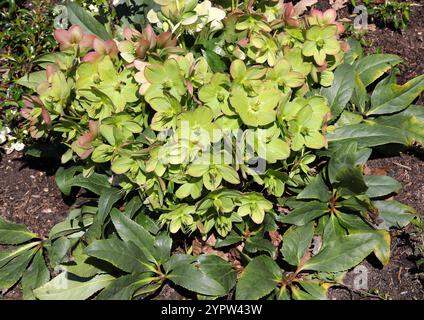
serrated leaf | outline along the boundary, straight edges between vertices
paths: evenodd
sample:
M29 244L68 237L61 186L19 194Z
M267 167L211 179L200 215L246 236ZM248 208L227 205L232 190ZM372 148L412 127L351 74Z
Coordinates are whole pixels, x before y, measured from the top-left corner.
M131 300L133 297L135 292L141 287L151 282L152 280L152 273L144 273L140 274L130 274L122 276L114 280L103 290L96 296L96 300Z
M109 185L108 177L105 175L94 173L88 177L84 177L81 175L76 176L72 181L72 185L82 187L98 195L101 195L105 190L110 188L110 183Z
M28 250L21 253L6 264L0 268L0 289L8 289L18 282L21 277L28 266L36 250L32 249L33 250Z
M337 128L334 133L326 135L329 143L333 143L350 142L354 141L358 143L358 148L369 147L373 147L392 143L405 145L408 143L401 131L396 128L386 126L378 124L366 123L362 123L360 124L350 125Z
M312 178L308 185L297 195L296 199L314 199L322 201L320 202L325 202L329 200L331 196L331 194L328 188L323 179L322 174L320 174Z
M309 270L329 272L337 272L347 270L359 264L363 260L372 252L373 252L377 244L377 240L373 234L365 233L358 233L345 236L326 244L326 246L316 255L311 258L303 265L302 270Z
M118 233L122 240L126 242L131 241L139 247L150 262L156 262L157 258L156 251L154 247L155 242L155 238L139 224L120 213L114 210L111 214L111 218L114 225Z
M100 195L100 197L98 203L98 215L95 217L98 218L103 222L109 214L114 204L121 199L124 195L124 191L117 188L108 188L103 191Z
M272 242L260 235L250 237L246 240L244 249L248 252L250 253L265 252L269 254L270 256L274 257L276 252L276 250L272 243Z

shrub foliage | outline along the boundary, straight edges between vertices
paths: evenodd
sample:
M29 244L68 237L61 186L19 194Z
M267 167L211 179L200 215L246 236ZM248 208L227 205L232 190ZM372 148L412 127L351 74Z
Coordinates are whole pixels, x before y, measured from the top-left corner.
M31 125L32 138L59 137L68 150L62 156L64 167L57 172L57 183L64 194L69 195L74 188L82 187L98 196L71 211L67 219L53 227L47 239L40 239L23 227L0 219L0 243L17 246L0 254L0 287L7 289L21 279L25 298L52 299L130 299L155 293L168 281L196 293L199 300L225 297L234 289L236 299L325 299L330 286L340 282L344 273L373 253L384 266L390 259L390 228L406 226L414 216L414 209L393 200L384 200L402 187L395 179L387 176L364 175L364 166L374 147L384 148L390 144L409 146L424 143L424 108L412 104L424 89L424 75L401 85L396 84L396 65L402 62L397 56L385 54L365 56L358 42L341 40L343 29L334 10L305 12L305 7L274 1L247 2L226 7L209 1L157 0L142 7L149 23L139 30L131 26L106 28L74 3L68 6L78 24L53 32L61 51L42 56L37 61L44 70L24 76L19 82L35 91L26 100L23 115ZM51 280L44 258L46 252L51 266L62 272Z

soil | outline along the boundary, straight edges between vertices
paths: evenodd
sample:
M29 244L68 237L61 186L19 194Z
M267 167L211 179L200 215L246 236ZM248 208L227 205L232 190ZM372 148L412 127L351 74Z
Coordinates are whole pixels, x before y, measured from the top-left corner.
M9 155L0 154L0 216L14 222L26 224L31 231L45 237L53 225L61 221L67 214L70 204L62 196L55 183L54 176L58 164L36 159L24 159L20 153ZM418 271L415 263L420 257L418 249L424 245L422 230L412 224L403 229L392 231L391 258L390 263L383 268L372 256L361 264L361 268L348 272L344 280L344 286L330 288L329 298L338 300L379 299L424 300L423 273ZM424 50L424 0L415 0L414 3L421 5L412 8L411 20L407 30L403 32L394 31L387 27L377 26L375 30L367 32L364 37L367 52L397 53L405 60L398 78L401 84L424 72L424 62L421 55ZM391 176L403 183L403 190L393 198L413 207L421 217L424 217L424 157L416 151L389 157L376 157L367 163L368 170ZM183 299L189 295L170 286L165 286L152 299ZM353 284L358 274L355 270L367 271L368 287L361 290L353 290ZM21 292L19 286L15 286L4 295L0 299L21 299ZM320 0L317 7L321 9L329 9L328 0ZM339 16L344 17L351 16L347 7L339 11ZM424 95L422 95L416 104L424 104Z
M33 232L42 237L46 237L53 226L64 219L68 213L69 206L65 202L55 182L54 175L57 169L57 164L46 160L33 158L29 159L22 157L22 154L16 152L9 155L0 154L0 216L10 221L24 224ZM9 299L15 299L21 297L20 287L14 287L5 294L2 298Z

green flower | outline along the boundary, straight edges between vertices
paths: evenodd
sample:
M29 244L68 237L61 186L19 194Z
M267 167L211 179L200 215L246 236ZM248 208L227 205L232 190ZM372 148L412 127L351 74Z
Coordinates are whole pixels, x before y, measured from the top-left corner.
M83 63L77 70L77 74L76 87L79 98L88 100L86 103L82 102L83 106L88 109L91 117L101 119L110 116L112 111L118 113L123 111L128 103L132 103L138 100L137 94L138 86L131 71L126 69L119 73L108 55L93 63Z
M201 87L199 91L199 99L214 112L213 113L215 118L223 113L227 115L234 115L234 111L230 110L228 99L229 99L229 93L227 89L229 87L230 83L229 77L225 74L218 73L213 75L210 83Z
M249 15L244 15L236 25L236 29L239 30L248 30L252 32L257 32L262 31L267 32L271 32L271 29L265 21L263 16L259 14L247 14Z
M186 93L185 81L181 74L181 71L177 62L175 59L167 59L163 65L159 64L155 64L146 66L144 70L144 74L146 79L151 84L144 95L150 99L156 97L161 97L165 92L168 93L179 100L181 96Z
M280 98L280 92L274 88L263 89L257 96L249 97L245 91L239 88L235 88L230 98L230 102L232 106L241 119L244 124L254 127L264 126L273 122L276 117L276 111L275 109L279 102Z
M264 184L269 193L277 197L281 197L283 195L285 188L285 183L286 183L288 179L288 175L279 171L273 170L268 170L264 178Z
M237 213L242 217L249 215L253 221L257 224L261 224L263 221L265 216L265 212L270 211L273 207L272 203L264 198L261 194L256 193L252 192L252 193L243 194L242 198L240 200L240 206Z
M213 74L209 71L209 67L206 60L202 57L195 59L192 53L190 53L185 56L179 56L175 58L183 75L187 82L195 88L198 88L209 82ZM194 92L190 92L191 94Z
M214 132L217 128L213 121L213 113L211 109L207 107L197 107L194 111L187 111L179 115L177 119L177 134L181 135L187 133L188 133L189 137L182 137L188 139L192 142L196 142L202 139L202 135L210 141L218 141L220 138L220 136L214 137ZM184 128L181 127L186 125L187 132L182 132Z
M196 230L196 223L194 220L193 215L195 212L195 206L190 206L186 204L180 204L167 210L171 212L162 214L159 218L159 221L162 225L167 224L169 225L169 231L172 233L177 233L181 229L185 233L192 232Z
M260 64L267 62L269 66L274 66L276 59L277 51L279 50L278 45L272 36L268 34L264 33L256 33L251 36L247 52L247 56L251 59Z
M281 133L280 129L274 124L274 125L267 129L258 129L254 131L250 130L246 131L246 142L253 147L253 149L260 158L264 158L269 163L275 163L279 160L287 159L290 155L290 148L288 143L280 137Z
M295 151L299 151L305 146L314 149L319 149L324 147L326 143L325 137L320 132L326 115L330 110L326 103L325 98L318 96L314 96L307 99L301 98L296 98L292 101L287 103L283 106L281 115L280 116L280 122L284 121L288 123L288 130L291 137L291 149Z
M245 64L242 60L234 60L230 67L230 73L233 80L233 87L242 87L247 90L251 90L262 83L261 79L265 76L266 72L267 74L267 69L257 66L247 68Z
M47 68L46 72L47 74L47 80L40 83L37 87L37 92L40 96L40 98L43 103L49 111L53 111L57 114L62 114L65 106L70 96L72 89L74 85L74 81L70 78L67 79L64 73L55 67L51 68Z
M307 30L306 35L306 40L303 46L302 52L305 56L309 57L313 57L316 63L321 66L325 64L326 59L327 55L336 55L341 49L340 43L336 37L337 31L337 27L334 25L327 26L314 26Z
M267 79L272 80L278 84L278 86L285 88L296 88L302 86L305 82L305 77L302 73L294 71L291 66L289 61L283 58L279 60L274 67L270 69L270 70L267 74Z
M182 110L182 106L178 100L169 94L165 94L161 95L160 87L153 87L157 91L150 90L149 94L150 95L146 94L145 99L154 110L157 111L154 115L151 121L151 128L156 131L163 131L167 129L176 127L177 119L178 114L180 114Z
M202 177L203 183L206 188L207 189L212 191L218 189L223 179L228 182L232 184L239 184L240 180L237 171L229 165L225 164L202 164L194 163L189 165L186 172L189 176L200 178L198 177Z

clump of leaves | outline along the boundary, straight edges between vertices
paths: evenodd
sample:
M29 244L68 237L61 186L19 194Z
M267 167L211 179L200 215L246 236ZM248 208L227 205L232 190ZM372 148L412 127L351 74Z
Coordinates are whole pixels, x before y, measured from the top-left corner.
M198 14L199 6L209 7L209 2L160 0L155 12L158 22L139 31L126 27L119 40L113 40L98 24L96 37L86 34L82 26L56 31L63 51L43 57L45 71L25 77L19 82L35 90L26 111L34 137L59 136L67 148L61 159L69 168L59 170L56 177L59 188L68 195L74 187L82 187L99 196L70 213L67 219L53 228L45 242L51 246L55 264L67 270L31 292L39 299L66 298L129 299L154 293L167 281L197 293L200 299L226 296L234 288L238 299L325 299L328 288L340 281L344 273L373 253L384 266L390 259L390 229L406 226L416 214L412 208L387 198L402 187L390 176L365 176L363 168L374 147L394 144L410 146L424 143L424 123L422 107L411 105L424 89L424 76L420 76L403 85L398 85L392 68L401 62L397 55L365 55L357 41L340 41L341 25L336 21L334 11L319 12L315 10L305 15L295 14L295 8L272 1L255 5L250 1L245 9L219 7L219 13L225 12L224 29L211 28L218 21ZM179 247L172 241L176 233L183 242ZM0 242L11 244L7 230ZM82 13L80 21L90 21L90 15ZM194 244L207 243L208 252ZM105 263L115 269L108 272Z

